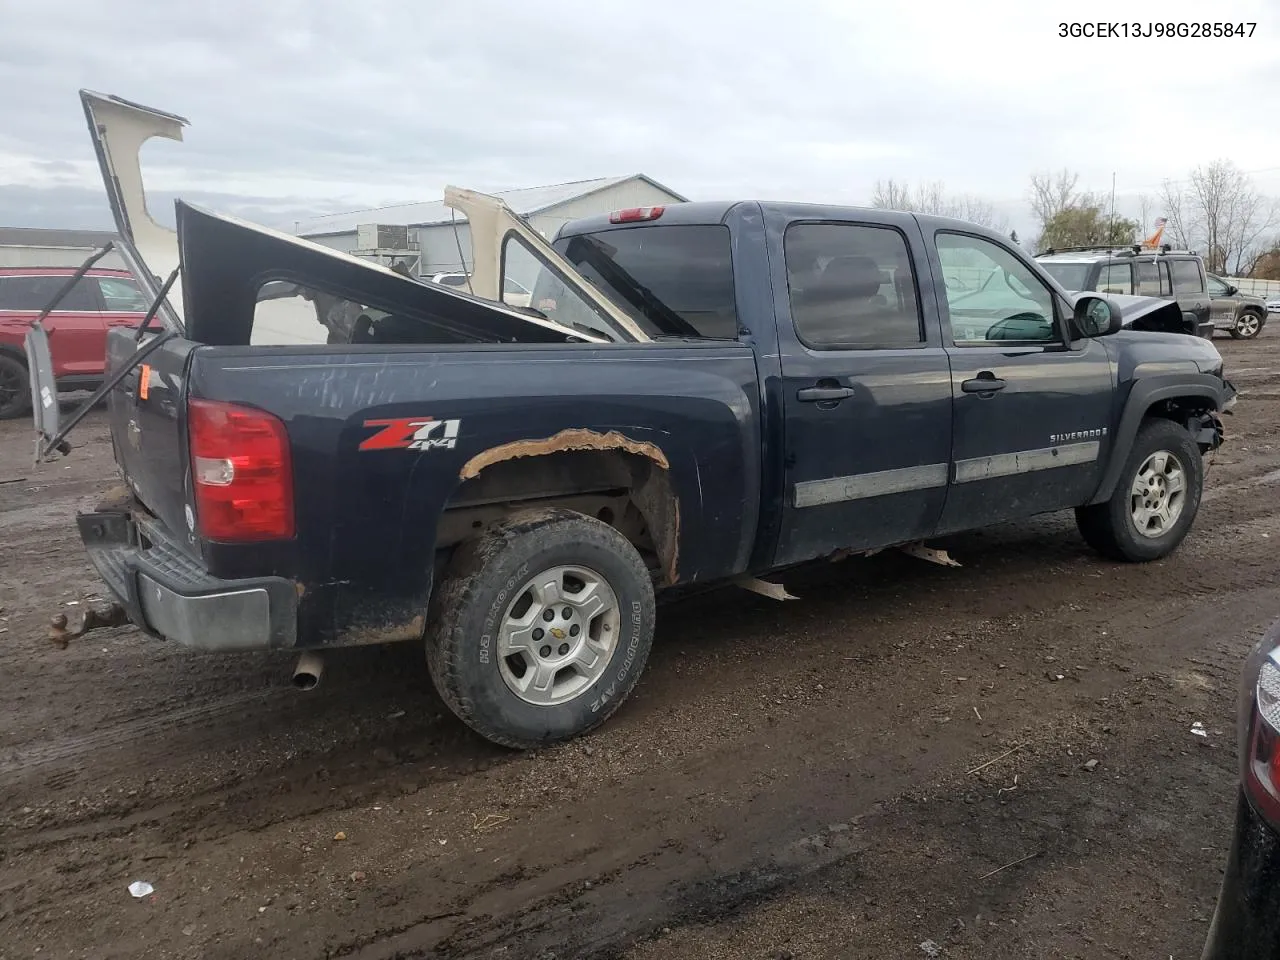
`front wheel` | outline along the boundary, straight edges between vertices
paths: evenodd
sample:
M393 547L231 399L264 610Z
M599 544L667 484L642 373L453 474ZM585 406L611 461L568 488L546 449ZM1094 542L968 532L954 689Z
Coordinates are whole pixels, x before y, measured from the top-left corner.
M1178 423L1153 417L1145 421L1138 432L1112 496L1107 502L1076 508L1077 526L1086 542L1104 556L1121 561L1140 562L1162 558L1174 550L1187 535L1200 505L1203 483L1203 465L1201 453L1189 432Z
M1247 311L1240 314L1230 332L1232 337L1236 339L1252 339L1257 337L1261 331L1263 324L1263 319L1261 315L1252 311Z
M576 512L556 509L526 513L495 525L458 549L435 596L426 654L433 681L448 706L459 718L493 743L516 748L530 748L579 736L604 722L633 689L648 657L654 630L655 604L651 578L636 548L611 526Z

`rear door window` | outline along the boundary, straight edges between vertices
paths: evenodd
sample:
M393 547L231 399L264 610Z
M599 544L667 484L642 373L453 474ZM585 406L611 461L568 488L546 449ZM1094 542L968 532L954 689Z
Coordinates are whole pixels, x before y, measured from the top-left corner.
M1178 296L1197 295L1203 295L1205 291L1204 277L1201 272L1199 263L1195 260L1183 259L1175 260L1171 263L1174 294Z
M695 224L630 227L562 238L552 245L590 282L617 304L651 335L736 340L738 327L729 228L720 224ZM538 308L539 290L534 286L533 307ZM524 286L533 286L517 276Z
M914 346L923 342L915 278L905 238L893 227L847 223L802 223L789 226L783 239L792 317L799 338L813 349L846 349Z
M96 280L107 311L120 312L145 312L151 304L133 281L121 278L98 277Z
M64 276L9 276L0 278L0 310L40 312L51 302L68 278ZM58 305L57 311L96 312L102 310L89 278L82 278Z

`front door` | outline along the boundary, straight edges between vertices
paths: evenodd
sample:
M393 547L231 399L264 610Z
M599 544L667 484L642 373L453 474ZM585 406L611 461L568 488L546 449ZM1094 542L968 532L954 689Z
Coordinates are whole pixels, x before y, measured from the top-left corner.
M916 266L927 263L919 229L912 216L885 211L867 217L866 221L784 222L784 269L774 268L775 303L781 354L785 419L785 505L774 565L795 563L841 550L875 547L927 537L936 524L945 498L951 435L951 391L947 354L942 348L934 297L921 297Z
M949 335L954 423L952 483L938 532L945 533L1083 504L1095 490L1110 442L1109 425L1113 393L1111 366L1104 346L1095 340L1068 341L1065 304L1032 268L1008 246L988 238L940 229L936 235L937 263L946 293L944 329Z
M1234 326L1235 318L1235 311L1239 301L1229 293L1229 285L1215 276L1208 276L1208 292L1210 300L1211 317L1216 329L1229 329Z

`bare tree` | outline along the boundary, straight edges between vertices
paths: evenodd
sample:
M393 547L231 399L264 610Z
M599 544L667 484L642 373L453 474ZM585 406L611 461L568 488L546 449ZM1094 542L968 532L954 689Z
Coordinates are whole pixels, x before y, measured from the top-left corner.
M911 190L904 184L900 184L891 178L886 181L876 181L872 197L871 204L874 208L897 210L911 210Z
M890 179L876 182L872 198L872 206L883 209L892 209L961 219L1008 233L1008 219L997 213L992 204L976 196L948 194L942 180L918 184L914 187Z
M1139 231L1145 239L1154 228L1152 215L1153 205L1152 198L1143 192L1138 197L1138 201L1140 214L1139 223Z
M1258 191L1248 176L1229 161L1219 160L1193 170L1185 187L1167 182L1161 188L1168 228L1179 245L1201 249L1210 272L1240 274L1254 266L1263 246L1262 237L1276 224L1278 211L1275 202Z
M1076 204L1080 200L1076 190L1080 175L1065 169L1056 174L1033 174L1031 178L1030 205L1041 228L1056 217L1065 209Z
M1166 219L1166 231L1175 245L1184 249L1192 247L1191 231L1187 215L1188 206L1181 185L1167 180L1162 183L1159 199L1163 208L1163 215Z

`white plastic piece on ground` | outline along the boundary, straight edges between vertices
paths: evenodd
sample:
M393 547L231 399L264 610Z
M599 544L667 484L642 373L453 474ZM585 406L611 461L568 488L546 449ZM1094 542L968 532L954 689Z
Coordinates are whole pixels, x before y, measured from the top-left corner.
M783 585L767 582L757 578L744 577L735 581L736 585L753 592L771 599L782 601L800 599L788 593Z
M951 558L945 550L929 548L922 543L914 543L898 547L901 551L911 556L941 565L952 567L961 567L959 563Z
M935 958L940 957L942 951L940 946L932 940L926 940L920 944L920 948L926 957Z
M1193 723L1193 724L1190 732L1194 735L1202 737L1208 737L1208 732L1204 728L1203 722L1197 721Z
M129 885L129 891L132 896L139 899L144 898L150 895L154 892L153 886L149 883L142 881L135 881Z

